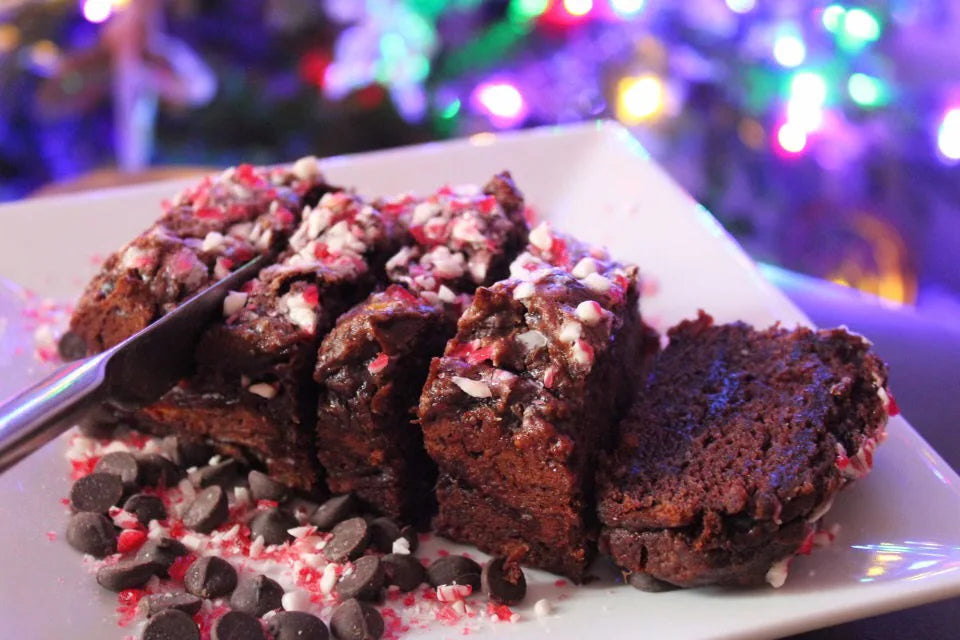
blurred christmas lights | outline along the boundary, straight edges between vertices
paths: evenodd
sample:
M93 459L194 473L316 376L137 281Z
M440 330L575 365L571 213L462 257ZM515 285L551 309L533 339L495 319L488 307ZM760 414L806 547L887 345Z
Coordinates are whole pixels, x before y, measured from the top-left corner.
M506 128L519 124L527 114L527 107L522 95L516 86L509 82L488 82L477 86L472 94L472 102L488 115L492 123L499 128Z
M854 8L845 12L842 22L844 32L849 38L866 42L876 41L880 36L881 31L880 24L876 17L866 10L859 8Z
M861 73L855 73L850 76L847 85L848 93L853 101L858 105L864 108L872 108L881 106L887 102L889 98L887 89L883 82L877 78Z
M939 126L937 136L937 145L940 153L947 161L954 162L960 160L960 108L952 108L944 116Z
M563 0L564 9L572 16L579 17L585 16L591 12L593 8L593 0Z
M645 0L610 0L611 7L618 16L625 17L631 17L637 14L643 10L645 4Z
M665 92L663 81L654 74L646 74L641 76L624 78L619 81L617 89L617 95L616 114L618 119L628 125L634 125L647 120L657 115L663 110L665 102Z
M111 15L113 11L113 0L85 0L82 6L82 13L87 20L93 23L101 23L107 20Z
M776 36L773 47L773 55L776 61L782 66L790 68L798 66L803 63L806 57L806 46L802 38L791 29L782 31Z
M822 22L825 28L831 32L836 32L841 26L846 10L843 6L836 4L828 5L823 11L822 16Z
M739 14L744 14L753 10L756 5L756 0L726 0L727 7L732 11Z
M803 129L792 122L788 121L781 125L777 132L777 141L781 150L791 154L799 154L805 149L807 142L807 134Z

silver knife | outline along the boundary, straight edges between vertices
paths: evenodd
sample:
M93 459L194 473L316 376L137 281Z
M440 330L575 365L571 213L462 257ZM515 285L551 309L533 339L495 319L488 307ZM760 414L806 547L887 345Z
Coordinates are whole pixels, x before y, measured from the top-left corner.
M194 351L204 329L221 313L223 301L228 292L237 289L259 271L264 259L257 257L229 275L195 295L146 328L113 347L95 356L69 363L0 407L0 474L76 423L94 408L106 402L125 409L138 408L157 399L192 371L194 366Z

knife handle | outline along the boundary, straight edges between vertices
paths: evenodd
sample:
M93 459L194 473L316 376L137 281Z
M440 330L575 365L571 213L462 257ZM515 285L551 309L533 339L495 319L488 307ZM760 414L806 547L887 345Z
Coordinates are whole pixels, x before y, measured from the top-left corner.
M0 473L4 472L23 458L53 439L75 423L84 411L103 399L104 364L107 353L68 364L41 381L0 406Z

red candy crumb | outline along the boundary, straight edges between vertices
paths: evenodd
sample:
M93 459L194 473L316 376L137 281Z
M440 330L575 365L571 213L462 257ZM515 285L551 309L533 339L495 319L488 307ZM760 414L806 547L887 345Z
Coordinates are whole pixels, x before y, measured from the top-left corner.
M384 370L389 363L389 357L386 353L382 352L367 365L368 371L372 374L376 374Z
M513 611L506 605L499 605L491 602L488 603L487 612L493 617L501 621L509 622L513 615Z
M71 480L77 480L93 472L94 468L99 460L99 456L92 456L82 460L71 460L72 471L71 476Z
M52 541L56 541L57 537L57 533L53 531L47 531L46 535L49 541L54 542Z
M132 622L137 616L137 610L139 602L149 591L138 589L128 589L121 591L118 595L118 605L116 609L119 618L117 624L122 627L126 626Z
M197 558L197 556L191 553L177 558L167 571L171 579L178 582L182 582L186 572L192 564Z
M900 414L900 411L893 394L888 388L886 392L889 399L888 410L889 416L894 417Z
M144 531L135 529L125 529L119 535L117 543L117 550L121 553L127 553L138 550L144 543L147 539L147 535Z
M319 296L318 289L316 285L310 285L303 289L302 294L304 301L308 304L312 306L316 306L319 302Z

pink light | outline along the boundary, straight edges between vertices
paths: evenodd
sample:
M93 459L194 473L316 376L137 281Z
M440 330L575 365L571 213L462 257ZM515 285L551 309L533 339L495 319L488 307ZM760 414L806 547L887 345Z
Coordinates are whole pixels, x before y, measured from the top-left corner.
M112 0L85 0L82 9L83 16L90 22L95 23L101 23L107 20L111 16L113 5Z
M500 127L509 127L520 122L527 115L527 106L522 95L515 85L506 82L493 82L479 85L473 92L473 102L481 109L490 115L492 123Z

